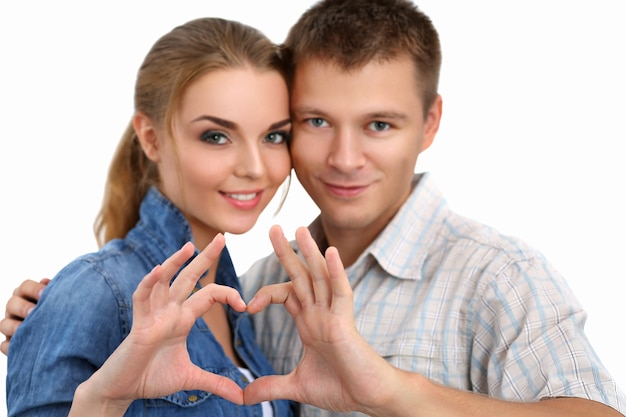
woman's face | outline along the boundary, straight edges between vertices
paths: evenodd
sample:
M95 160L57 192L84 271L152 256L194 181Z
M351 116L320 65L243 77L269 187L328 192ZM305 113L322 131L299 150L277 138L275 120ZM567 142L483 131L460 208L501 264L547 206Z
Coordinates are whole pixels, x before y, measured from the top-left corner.
M158 132L160 189L185 215L190 224L197 247L204 247L217 232L239 234L250 230L290 172L291 166L287 143L291 126L288 104L288 93L284 78L276 71L261 72L250 68L213 71L199 78L189 86L173 119L173 139L163 131Z

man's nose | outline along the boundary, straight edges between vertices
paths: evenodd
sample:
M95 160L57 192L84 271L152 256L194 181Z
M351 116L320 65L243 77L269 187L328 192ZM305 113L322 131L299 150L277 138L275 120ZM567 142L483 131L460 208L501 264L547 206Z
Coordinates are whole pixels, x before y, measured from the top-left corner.
M362 135L350 128L342 128L335 131L335 135L332 139L332 143L328 159L330 165L343 172L350 172L363 166L365 162L365 157L363 151L363 140Z

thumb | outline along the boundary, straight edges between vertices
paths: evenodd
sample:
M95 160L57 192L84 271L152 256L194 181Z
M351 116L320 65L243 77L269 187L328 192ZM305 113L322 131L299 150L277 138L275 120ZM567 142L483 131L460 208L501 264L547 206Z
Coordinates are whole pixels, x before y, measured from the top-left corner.
M249 405L260 403L266 401L279 400L277 399L297 400L296 395L298 390L295 383L291 383L291 375L273 375L260 377L251 382L248 386L245 387L243 395L244 399L244 404Z

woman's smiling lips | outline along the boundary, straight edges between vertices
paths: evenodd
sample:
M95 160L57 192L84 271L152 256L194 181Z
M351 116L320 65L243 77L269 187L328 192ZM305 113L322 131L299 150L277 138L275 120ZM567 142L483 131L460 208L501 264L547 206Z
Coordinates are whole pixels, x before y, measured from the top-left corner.
M248 191L226 192L220 192L227 202L239 209L249 210L255 208L260 202L263 194L263 190L257 190L255 191Z

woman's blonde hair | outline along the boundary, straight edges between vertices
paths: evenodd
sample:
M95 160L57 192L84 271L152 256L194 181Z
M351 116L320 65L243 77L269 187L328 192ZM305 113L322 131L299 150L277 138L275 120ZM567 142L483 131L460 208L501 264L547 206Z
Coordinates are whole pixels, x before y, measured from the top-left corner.
M173 116L188 85L200 76L215 70L248 66L261 70L275 70L285 76L285 69L276 45L258 30L238 22L215 18L200 18L177 27L159 39L147 54L138 72L135 87L134 106L136 112L142 113L151 119L155 125L165 128L171 135ZM102 205L94 224L94 232L99 246L115 238L123 238L139 219L139 207L149 188L159 182L157 167L143 152L131 121L123 135L110 164Z

